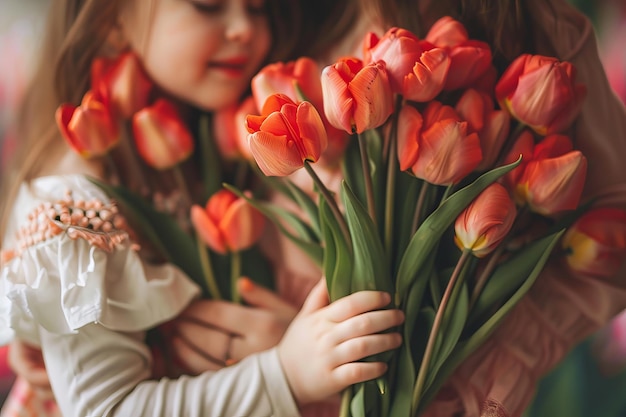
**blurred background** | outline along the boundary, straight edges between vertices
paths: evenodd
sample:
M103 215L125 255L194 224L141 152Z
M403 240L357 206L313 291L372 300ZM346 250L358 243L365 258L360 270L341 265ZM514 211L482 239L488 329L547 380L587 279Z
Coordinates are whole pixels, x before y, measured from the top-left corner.
M626 312L604 329L574 349L564 362L542 381L535 399L525 417L626 417ZM40 37L48 4L48 0L0 0L0 165L9 156L16 139L11 129L11 123L15 116L16 109L30 74ZM593 22L598 36L601 55L610 82L619 97L626 103L626 0L570 0L573 4L590 17ZM0 405L10 388L14 378L6 363L6 347L0 347Z

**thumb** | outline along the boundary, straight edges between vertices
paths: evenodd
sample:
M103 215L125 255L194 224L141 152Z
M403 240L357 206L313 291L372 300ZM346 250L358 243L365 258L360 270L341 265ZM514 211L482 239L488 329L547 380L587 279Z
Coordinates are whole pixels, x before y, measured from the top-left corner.
M310 313L318 310L328 305L330 301L325 278L323 277L312 289L306 299L304 303L300 312L303 314Z
M238 280L237 284L239 292L242 298L251 306L271 311L275 313L279 316L289 321L293 319L297 313L297 309L289 303L284 300L274 292L255 283L250 279L246 277L243 277Z

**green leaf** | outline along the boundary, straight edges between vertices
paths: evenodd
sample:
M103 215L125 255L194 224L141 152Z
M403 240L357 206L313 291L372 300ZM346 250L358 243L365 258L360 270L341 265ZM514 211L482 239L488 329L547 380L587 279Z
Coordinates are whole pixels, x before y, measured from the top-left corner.
M349 228L353 246L352 250L354 259L353 266L352 291L367 290L375 290L386 291L392 294L392 286L390 281L388 264L384 248L379 236L377 229L364 206L360 203L348 185L343 181L342 188L347 222Z
M288 181L287 184L293 196L299 207L303 209L303 210L311 221L311 226L313 230L316 234L318 241L320 237L319 210L318 206L314 200L306 193L299 187L295 185L290 181Z
M341 231L337 220L325 199L320 199L320 222L323 239L325 244L323 267L331 302L348 295L352 292L353 260L351 251Z
M366 417L366 413L365 402L366 398L365 393L365 383L360 383L355 386L356 391L353 397L350 405L350 409L352 417Z
M458 216L485 188L518 165L521 159L514 163L494 169L482 175L472 183L451 195L425 220L415 233L402 257L398 272L397 281L398 292L403 295L411 283L415 278L426 260L433 255L434 249L441 237Z
M528 291L532 286L549 258L553 248L563 233L561 232L545 237L527 246L513 257L502 264L494 272L492 279L517 279L516 275L527 277L521 285L501 307L469 338L460 342L441 368L431 386L425 393L421 404L426 405L430 402L445 381L462 361L483 344L506 316Z
M221 155L217 148L213 134L212 116L208 114L203 114L199 119L199 123L198 130L199 134L198 145L199 145L202 163L200 165L204 187L204 195L201 201L207 201L210 196L221 189L222 167Z

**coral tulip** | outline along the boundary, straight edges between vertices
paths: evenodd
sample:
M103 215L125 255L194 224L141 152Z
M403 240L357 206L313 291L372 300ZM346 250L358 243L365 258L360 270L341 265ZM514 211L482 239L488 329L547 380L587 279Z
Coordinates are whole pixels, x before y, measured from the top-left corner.
M516 208L506 189L498 183L493 183L484 190L461 214L455 221L455 242L461 250L466 249L471 250L475 257L483 257L495 249L509 232L516 217Z
M365 65L361 60L354 58L344 58L332 65L325 67L322 73L322 85L325 115L332 125L349 133L361 133L366 130L381 126L393 112L393 96L384 62L380 61Z
M302 57L294 61L291 61L286 63L280 62L270 64L261 69L257 75L253 78L251 83L253 95L257 109L261 109L269 96L275 94L283 94L291 98L294 102L307 101L311 102L318 110L323 108L322 88L320 79L321 69L317 63L312 59L308 57Z
M443 105L439 102L433 100L425 110L423 116L414 108L407 105L400 110L398 129L398 155L401 170L411 170L415 176L436 185L448 185L457 183L476 168L483 158L477 133L467 133L468 123L461 120L452 107Z
M159 99L154 104L139 111L132 117L132 125L135 143L139 154L147 164L158 170L162 170L171 168L188 158L194 150L194 142L191 134L172 103L164 99Z
M503 176L500 181L505 187L511 191L515 189L517 183L522 175L527 164L533 158L534 138L533 132L525 128L515 140L510 151L506 155L503 159L503 164L507 165L517 161L520 157L522 158L520 164Z
M462 119L468 121L469 132L477 132L480 140L483 159L477 170L482 171L492 168L501 150L503 145L509 134L510 122L510 116L505 110L495 110L493 99L488 95L473 89L467 89L457 103L455 109Z
M195 230L203 241L214 251L221 254L225 254L240 251L251 247L260 237L263 231L265 223L265 217L244 199L227 190L223 189L214 194L208 201L205 207L194 205L191 209L191 220Z
M523 54L510 65L501 77L496 86L496 98L500 103L502 107L507 109L514 118L527 125L541 135L561 132L568 128L579 113L586 93L586 87L581 84L576 84L576 70L570 62L561 62L555 58L538 55Z
M364 44L364 62L371 62L384 61L389 75L390 82L393 92L401 94L408 100L423 102L431 100L437 96L443 88L450 64L450 59L447 53L441 48L436 48L430 43L419 39L412 33L405 29L394 27L386 32L380 40L374 33L370 33L366 36Z
M268 176L286 176L303 167L305 160L316 162L327 145L327 137L321 117L313 105L306 101L297 105L287 96L280 94L269 96L262 110L262 115L258 116L250 115L246 116L246 123L249 134L248 139L251 151L261 170Z
M91 71L92 87L97 88L101 95L108 97L118 115L125 118L129 118L135 113L147 105L149 97L153 84L145 72L137 56L131 52L127 52L112 60L105 58L97 58L93 61Z
M72 149L85 158L91 158L104 155L120 141L120 135L116 120L111 113L108 103L91 90L85 94L80 106L76 107L69 104L61 105L57 110L55 116L57 124L63 136Z
M466 28L458 21L448 16L439 19L431 28L427 34L425 39L436 46L445 50L449 56L451 61L444 89L448 91L469 87L473 83L484 75L491 68L492 54L489 45L485 42L469 39Z
M213 120L214 134L216 144L222 156L230 160L236 160L238 159L249 160L253 159L248 142L248 132L245 125L245 119L248 114L254 114L258 112L253 98L250 96L240 103L219 111L215 112Z
M626 211L614 208L597 208L585 213L565 234L562 241L562 246L565 251L566 262L573 271L584 274L599 277L608 277L615 274L626 258Z
M531 210L546 216L566 210L573 210L578 206L585 180L587 167L587 161L581 152L576 150L556 157L534 159L527 163L514 191L516 201L520 204L527 204Z

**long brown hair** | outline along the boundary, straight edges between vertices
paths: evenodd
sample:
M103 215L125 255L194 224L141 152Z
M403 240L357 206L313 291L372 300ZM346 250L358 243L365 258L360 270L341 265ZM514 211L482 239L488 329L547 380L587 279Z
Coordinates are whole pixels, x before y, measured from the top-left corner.
M0 207L0 247L6 228L10 207L17 193L19 185L36 177L52 167L67 151L55 124L54 115L58 106L64 102L78 103L89 87L91 61L100 54L126 0L53 0L49 6L49 12L38 60L34 74L21 106L16 124L18 142L16 151L2 175ZM309 51L322 50L341 38L351 25L346 24L336 25L338 21L354 16L353 3L324 0L324 11L312 6L308 0L268 0L267 4L273 41L273 50L267 58L267 62L291 59ZM316 37L321 27L325 30L325 36Z

